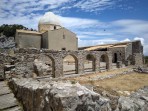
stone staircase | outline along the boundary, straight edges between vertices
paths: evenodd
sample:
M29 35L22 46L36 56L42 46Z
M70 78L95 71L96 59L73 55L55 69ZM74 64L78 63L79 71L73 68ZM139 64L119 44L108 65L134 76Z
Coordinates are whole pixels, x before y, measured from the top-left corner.
M0 111L23 111L21 107L20 108L20 104L19 104L14 96L14 95L10 89L9 88L7 84L7 81L0 81Z

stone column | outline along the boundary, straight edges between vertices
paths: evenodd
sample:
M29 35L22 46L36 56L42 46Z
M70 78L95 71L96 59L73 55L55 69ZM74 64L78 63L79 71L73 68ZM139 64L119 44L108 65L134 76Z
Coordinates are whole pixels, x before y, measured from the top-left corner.
M95 67L96 65L96 70L94 71L99 72L100 72L100 57L98 56L96 56Z
M116 63L117 67L118 68L122 68L122 61L117 61L117 65Z
M111 70L112 68L112 54L110 52L108 55L108 60L107 64L108 70Z
M78 55L78 74L80 74L84 73L84 63L83 52L79 52Z
M58 58L60 59L55 59L55 70L54 68L55 72L54 76L55 78L59 77L63 77L64 76L63 69L63 62L62 58Z

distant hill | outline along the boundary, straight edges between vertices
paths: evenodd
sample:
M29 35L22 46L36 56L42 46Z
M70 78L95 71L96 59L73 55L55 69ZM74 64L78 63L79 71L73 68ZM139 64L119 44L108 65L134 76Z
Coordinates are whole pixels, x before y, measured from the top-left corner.
M4 24L0 26L0 34L2 34L6 36L7 37L15 37L16 29L21 29L28 30L32 30L33 32L33 29L30 29L22 25L14 24L12 25Z

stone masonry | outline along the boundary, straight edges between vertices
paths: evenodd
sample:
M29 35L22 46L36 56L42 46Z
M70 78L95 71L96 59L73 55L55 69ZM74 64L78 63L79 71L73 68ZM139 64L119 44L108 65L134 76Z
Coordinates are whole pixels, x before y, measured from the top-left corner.
M107 66L107 70L113 69L112 68L112 53L109 51L59 51L47 50L29 49L16 49L15 52L17 60L17 63L16 61L15 66L17 74L26 74L26 75L30 74L34 72L34 68L33 66L34 60L39 58L44 55L45 56L51 59L52 63L52 77L62 77L63 75L63 59L68 55L69 55L73 56L75 60L76 70L76 74L80 74L84 73L84 63L87 56L87 55L91 55L93 58L92 65L93 63L93 69L95 72L99 72L100 70L100 59L102 55L105 55L107 62L106 60Z

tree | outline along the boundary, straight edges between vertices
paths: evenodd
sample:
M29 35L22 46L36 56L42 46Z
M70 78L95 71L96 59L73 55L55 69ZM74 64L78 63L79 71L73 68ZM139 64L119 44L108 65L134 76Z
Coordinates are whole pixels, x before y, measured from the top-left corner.
M0 26L0 33L4 33L2 34L5 35L7 37L15 37L16 29L24 29L24 30L28 29L28 28L22 25L14 24L12 25L4 24ZM33 29L32 28L32 30L33 30Z

